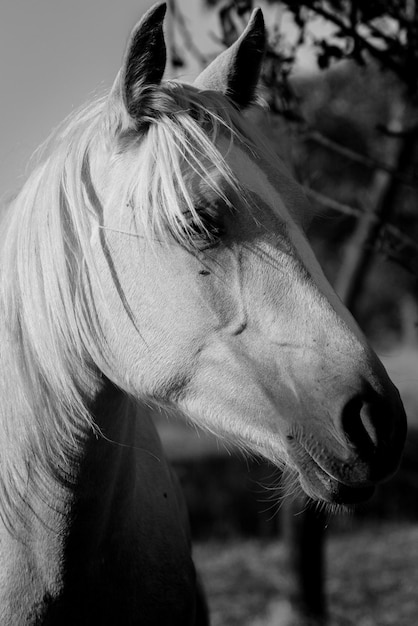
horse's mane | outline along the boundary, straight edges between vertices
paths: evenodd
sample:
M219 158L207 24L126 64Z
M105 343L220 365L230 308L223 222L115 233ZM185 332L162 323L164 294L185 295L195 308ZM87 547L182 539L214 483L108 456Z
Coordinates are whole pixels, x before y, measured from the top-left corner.
M201 92L190 86L174 83L164 83L151 94L152 109L137 125L130 119L116 97L97 100L70 116L36 153L32 172L23 188L4 213L0 225L1 241L0 260L0 315L3 335L1 348L4 371L1 384L0 429L2 452L0 463L0 499L3 504L3 515L7 518L28 487L35 488L49 475L71 483L74 454L94 420L85 399L99 377L111 371L111 359L94 303L91 284L101 282L90 247L92 220L100 230L103 207L93 182L92 165L99 150L107 151L116 168L122 158L140 146L147 158L131 158L122 178L104 201L132 206L133 233L152 241L175 237L181 245L192 246L185 206L197 223L200 219L184 177L184 164L207 182L207 163L211 163L221 176L211 178L210 183L220 196L224 193L218 179L226 180L230 186L237 188L238 184L215 143L221 133L232 142L237 135L244 141L245 131L238 113L225 97L213 92ZM31 476L33 456L38 460L39 475ZM25 459L14 453L17 445L24 449Z

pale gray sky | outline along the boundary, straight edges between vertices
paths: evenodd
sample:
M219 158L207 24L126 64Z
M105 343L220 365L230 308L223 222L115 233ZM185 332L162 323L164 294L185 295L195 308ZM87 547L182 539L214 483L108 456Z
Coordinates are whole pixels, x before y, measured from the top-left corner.
M0 112L0 196L7 195L21 184L28 158L33 151L47 136L52 128L62 120L71 110L84 102L98 89L108 87L117 71L128 34L144 8L151 5L153 1L141 0L56 0L2 0L0 27L0 79L1 89Z
M57 124L75 107L79 106L96 94L105 92L111 85L119 67L129 33L146 8L154 4L152 0L31 0L2 0L0 14L0 80L1 88L0 111L0 198L6 197L21 185L25 177L26 164L31 154ZM193 29L199 1L195 0L181 0L184 12Z

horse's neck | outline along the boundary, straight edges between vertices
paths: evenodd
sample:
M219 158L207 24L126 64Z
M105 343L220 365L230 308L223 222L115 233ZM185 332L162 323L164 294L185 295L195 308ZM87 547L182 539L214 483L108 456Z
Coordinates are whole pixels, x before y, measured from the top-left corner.
M179 595L186 598L194 575L190 559L187 533L179 511L178 494L163 456L159 440L148 414L136 415L131 403L115 389L106 388L97 396L93 409L103 436L91 435L83 445L75 466L75 488L56 483L48 484L45 494L27 495L27 502L22 503L25 520L19 524L13 538L5 527L0 532L0 624L37 623L37 619L49 618L52 624L86 623L91 624L135 623L134 615L149 615L151 624L155 613L162 623L169 623L173 616L159 611L173 611ZM162 586L173 594L173 605L168 601L164 609L154 591ZM178 622L188 624L185 607ZM31 472L36 473L36 458Z

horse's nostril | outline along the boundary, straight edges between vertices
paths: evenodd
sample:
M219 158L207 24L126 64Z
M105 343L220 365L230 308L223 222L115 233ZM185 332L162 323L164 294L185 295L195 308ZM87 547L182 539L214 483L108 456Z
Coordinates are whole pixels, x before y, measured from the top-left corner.
M376 450L380 438L376 426L376 420L374 420L370 404L365 402L363 396L354 396L344 407L342 414L342 426L344 434L349 443L354 447L360 456L367 457Z
M360 418L363 426L367 434L375 447L377 447L379 442L379 438L378 434L377 425L374 424L371 410L368 404L364 404L361 409L360 414Z
M359 476L375 483L387 479L398 468L406 433L406 416L398 394L388 392L384 397L370 388L366 387L363 391L350 399L344 407L341 416L340 426L348 445L351 449L351 468L348 473L357 480Z

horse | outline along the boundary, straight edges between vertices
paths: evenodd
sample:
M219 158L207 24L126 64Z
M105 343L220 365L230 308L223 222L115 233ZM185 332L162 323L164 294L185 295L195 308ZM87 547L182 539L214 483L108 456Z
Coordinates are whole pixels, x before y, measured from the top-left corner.
M261 11L256 9L239 40L215 59L191 85L163 80L166 58L163 29L165 4L158 4L145 14L133 31L119 72L108 97L96 100L69 117L44 144L22 190L0 215L0 343L2 375L0 385L0 621L2 625L140 625L200 626L207 623L203 595L193 565L186 509L147 407L166 406L241 448L293 469L306 493L313 499L332 504L355 503L369 498L375 487L397 469L405 437L405 417L399 395L369 344L323 275L305 235L312 215L303 193L265 137L256 130L247 115L257 98L257 86L267 40Z

